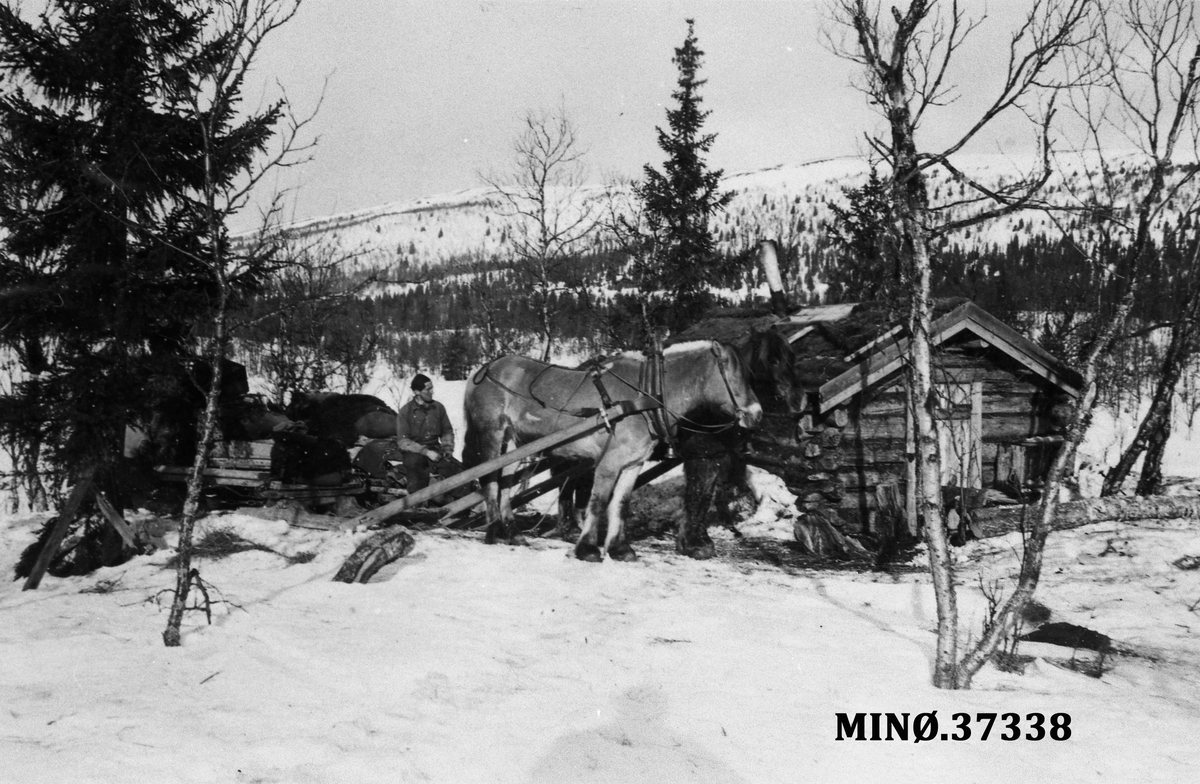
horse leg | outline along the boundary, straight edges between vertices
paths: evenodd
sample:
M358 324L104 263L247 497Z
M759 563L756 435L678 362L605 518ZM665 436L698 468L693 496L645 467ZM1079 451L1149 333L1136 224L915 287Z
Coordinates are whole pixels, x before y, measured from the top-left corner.
M485 500L485 519L487 523L485 538L485 544L495 544L497 540L497 535L505 533L501 523L499 499L499 478L496 472L485 476L480 479L482 489Z
M503 470L499 472L499 513L506 542L511 545L523 545L527 544L526 538L518 528L512 508L512 485L516 480L519 472L514 468L511 473L506 474Z
M487 526L484 540L486 544L495 544L501 538L507 539L507 529L502 513L501 497L502 473L498 470L481 477L480 481L485 500L485 517ZM503 450L504 430L498 428L491 432L499 432L499 436L492 436L479 445L478 462L482 464L499 456Z
M583 527L586 507L591 494L592 484L591 472L587 472L569 479L564 482L559 491L558 504L558 519L554 526L544 536L548 538L558 538L566 541L578 539Z
M582 531L575 547L575 556L581 560L599 562L603 560L603 553L599 545L601 524L609 505L618 476L613 474L612 470L598 466L593 477L591 496L588 502Z
M677 552L696 559L704 560L715 556L715 547L707 531L709 513L727 468L719 458L704 457L685 460L685 481L684 504L685 516L677 532Z
M607 508L608 529L605 548L611 558L621 561L630 561L637 560L637 554L629 544L624 534L623 517L623 510L626 499L633 489L640 472L641 462L637 462L622 469L615 482Z

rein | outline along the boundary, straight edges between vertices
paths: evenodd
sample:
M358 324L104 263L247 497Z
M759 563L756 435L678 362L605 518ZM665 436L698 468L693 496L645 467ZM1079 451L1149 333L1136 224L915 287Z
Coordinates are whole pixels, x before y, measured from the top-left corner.
M675 448L675 437L668 417L672 417L676 425L691 432L719 434L738 426L738 421L747 411L739 404L728 373L722 360L718 341L710 341L710 349L731 403L736 413L728 423L711 425L699 422L672 410L666 405L665 358L660 350L653 352L641 366L638 383L632 383L604 368L596 360L590 360L583 369L560 368L591 375L603 404L607 405L610 398L601 380L602 375L606 373L636 393L656 401L660 406L643 414L656 438ZM602 413L605 409L588 409L572 410L550 406L533 392L533 387L544 374L556 366L547 364L530 383L528 392L521 392L506 384L490 373L490 362L475 372L471 382L477 386L485 379L514 396L534 403L541 407L571 416L584 417ZM587 379L586 375L580 379L572 397L583 387ZM607 420L605 424L611 439L612 427Z
M739 405L727 371L721 359L718 341L710 341L710 349L736 414L730 422L719 425L710 425L696 421L686 416L674 412L665 404L665 361L661 351L655 352L643 367L641 379L638 386L629 385L640 393L657 400L661 406L661 411L646 412L647 417L653 417L650 424L658 437L667 442L673 449L675 439L666 420L666 416L674 417L676 424L691 432L719 434L738 426L739 419L746 413L746 409ZM652 364L657 366L657 374L652 369L647 374L647 369ZM640 387L646 385L648 380L651 386L650 392Z
M473 385L479 385L483 380L487 380L514 396L534 403L541 407L562 414L582 418L602 413L613 404L601 380L601 376L604 371L601 364L595 360L589 360L587 368L571 369L545 363L545 367L528 384L529 392L522 392L506 384L490 373L490 361L476 372L472 379ZM545 373L554 368L568 371L590 373L600 395L604 408L569 409L553 407L536 395L532 390ZM568 398L568 401L576 395L586 379L582 379ZM607 429L611 432L611 425L606 418L605 423Z

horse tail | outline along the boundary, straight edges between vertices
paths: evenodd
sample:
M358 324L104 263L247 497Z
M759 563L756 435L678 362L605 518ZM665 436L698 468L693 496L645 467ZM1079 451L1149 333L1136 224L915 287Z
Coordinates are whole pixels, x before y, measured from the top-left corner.
M465 468L471 468L481 463L481 428L473 422L468 414L464 438L461 462Z

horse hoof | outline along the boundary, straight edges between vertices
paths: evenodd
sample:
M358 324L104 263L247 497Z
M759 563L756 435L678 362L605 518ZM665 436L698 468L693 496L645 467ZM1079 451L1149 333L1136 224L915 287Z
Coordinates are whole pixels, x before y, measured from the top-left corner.
M596 545L581 545L576 545L575 552L576 558L583 561L593 562L597 563L603 560L602 552Z
M528 540L522 533L516 533L509 538L508 543L513 546L528 546Z
M609 556L613 559L618 561L627 562L636 561L638 557L635 551L627 544L622 544L609 550Z

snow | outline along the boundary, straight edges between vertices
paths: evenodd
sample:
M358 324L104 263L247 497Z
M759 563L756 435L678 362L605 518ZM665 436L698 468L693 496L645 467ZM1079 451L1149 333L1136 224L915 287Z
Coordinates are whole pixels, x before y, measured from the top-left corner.
M215 603L211 626L198 611L186 616L182 648L166 649L161 641L174 576L171 547L80 578L45 578L39 591L23 592L19 581L0 581L0 740L1 780L17 782L636 782L895 781L1191 781L1200 762L1200 572L1174 566L1184 556L1200 557L1200 532L1193 521L1099 524L1051 536L1037 597L1054 619L1084 626L1112 637L1117 647L1098 679L1069 668L1089 653L1025 642L1017 652L1035 657L1020 675L985 667L969 692L940 691L929 686L937 613L922 558L891 573L797 569L754 560L695 561L675 554L668 539L636 542L638 562L579 563L567 543L536 539L529 547L485 546L476 533L417 532L415 550L365 585L334 584L332 576L367 533L316 531L231 512L203 519L200 532L225 527L280 554L255 550L197 564ZM916 715L936 710L941 732L954 733L954 713L1018 713L1027 731L1030 713L1070 715L1070 739L1002 742L1000 721L988 740L952 741L837 741L837 714L888 712ZM963 643L982 629L990 585L1017 574L1020 540L1013 534L957 548ZM757 471L751 477L760 507L739 529L747 538L789 539L796 507L779 478ZM46 516L0 516L0 567L8 573ZM464 382L435 378L435 388L461 435ZM369 390L398 406L411 396L405 380L381 374ZM1090 442L1098 453L1121 435L1115 421L1099 425ZM680 484L671 473L659 480L659 495ZM300 564L283 558L303 553L316 556Z
M0 583L0 695L0 750L6 782L338 782L633 782L653 777L664 782L907 781L1188 781L1200 763L1200 645L1200 573L1172 565L1183 556L1200 556L1200 534L1191 521L1096 525L1052 536L1037 597L1053 617L1108 634L1119 648L1099 680L1068 668L1073 652L1045 644L1024 643L1018 652L1037 656L1020 676L985 667L969 692L938 691L929 685L936 615L929 580L919 561L897 573L801 570L745 560L694 561L674 553L667 539L638 542L639 562L590 564L575 560L567 543L536 539L529 547L485 546L476 533L419 532L414 551L365 585L334 584L331 577L366 533L315 531L238 513L203 518L200 531L225 527L280 554L256 550L198 563L215 603L212 626L197 611L186 616L182 648L166 649L161 642L174 575L170 548L80 578L45 578L39 591L23 592L19 581ZM1001 742L999 723L988 741L837 741L837 713L937 712L942 731L955 732L952 714L990 712L1070 714L1070 740ZM1012 534L957 549L963 637L979 633L987 607L981 588L1016 574L1020 541ZM749 538L789 539L795 503L777 476L752 473L759 509L738 529ZM0 517L0 568L9 571L46 516ZM435 379L435 389L461 433L464 382ZM374 390L398 405L407 400L406 379L380 377ZM302 552L316 554L307 564L284 559ZM677 489L680 480L670 473L658 482Z
M163 648L169 549L76 579L48 578L36 593L7 581L0 590L3 711L0 715L0 747L9 781L520 782L609 781L859 781L866 777L916 781L1187 781L1200 761L1200 673L1196 638L1200 575L1169 565L1184 554L1200 555L1200 534L1180 522L1088 527L1053 537L1039 599L1059 618L1103 631L1125 650L1097 680L1041 658L1017 676L986 668L970 692L945 692L929 687L935 609L924 573L787 572L766 564L724 561L697 562L645 543L638 563L582 564L562 542L537 540L532 547L486 546L473 535L417 532L415 550L368 585L331 583L341 562L365 534L317 532L231 513L206 520L285 554L316 552L314 561L290 565L280 556L257 550L199 564L217 603L211 627L198 612L186 617L183 647ZM1004 743L998 739L930 743L835 741L837 712L934 712L947 732L956 712L1068 713L1070 740ZM961 550L964 628L976 628L983 606L972 575L1011 572L1017 541L1002 537ZM7 570L31 537L39 517L9 518L0 529L0 558ZM111 593L84 592L114 582Z

